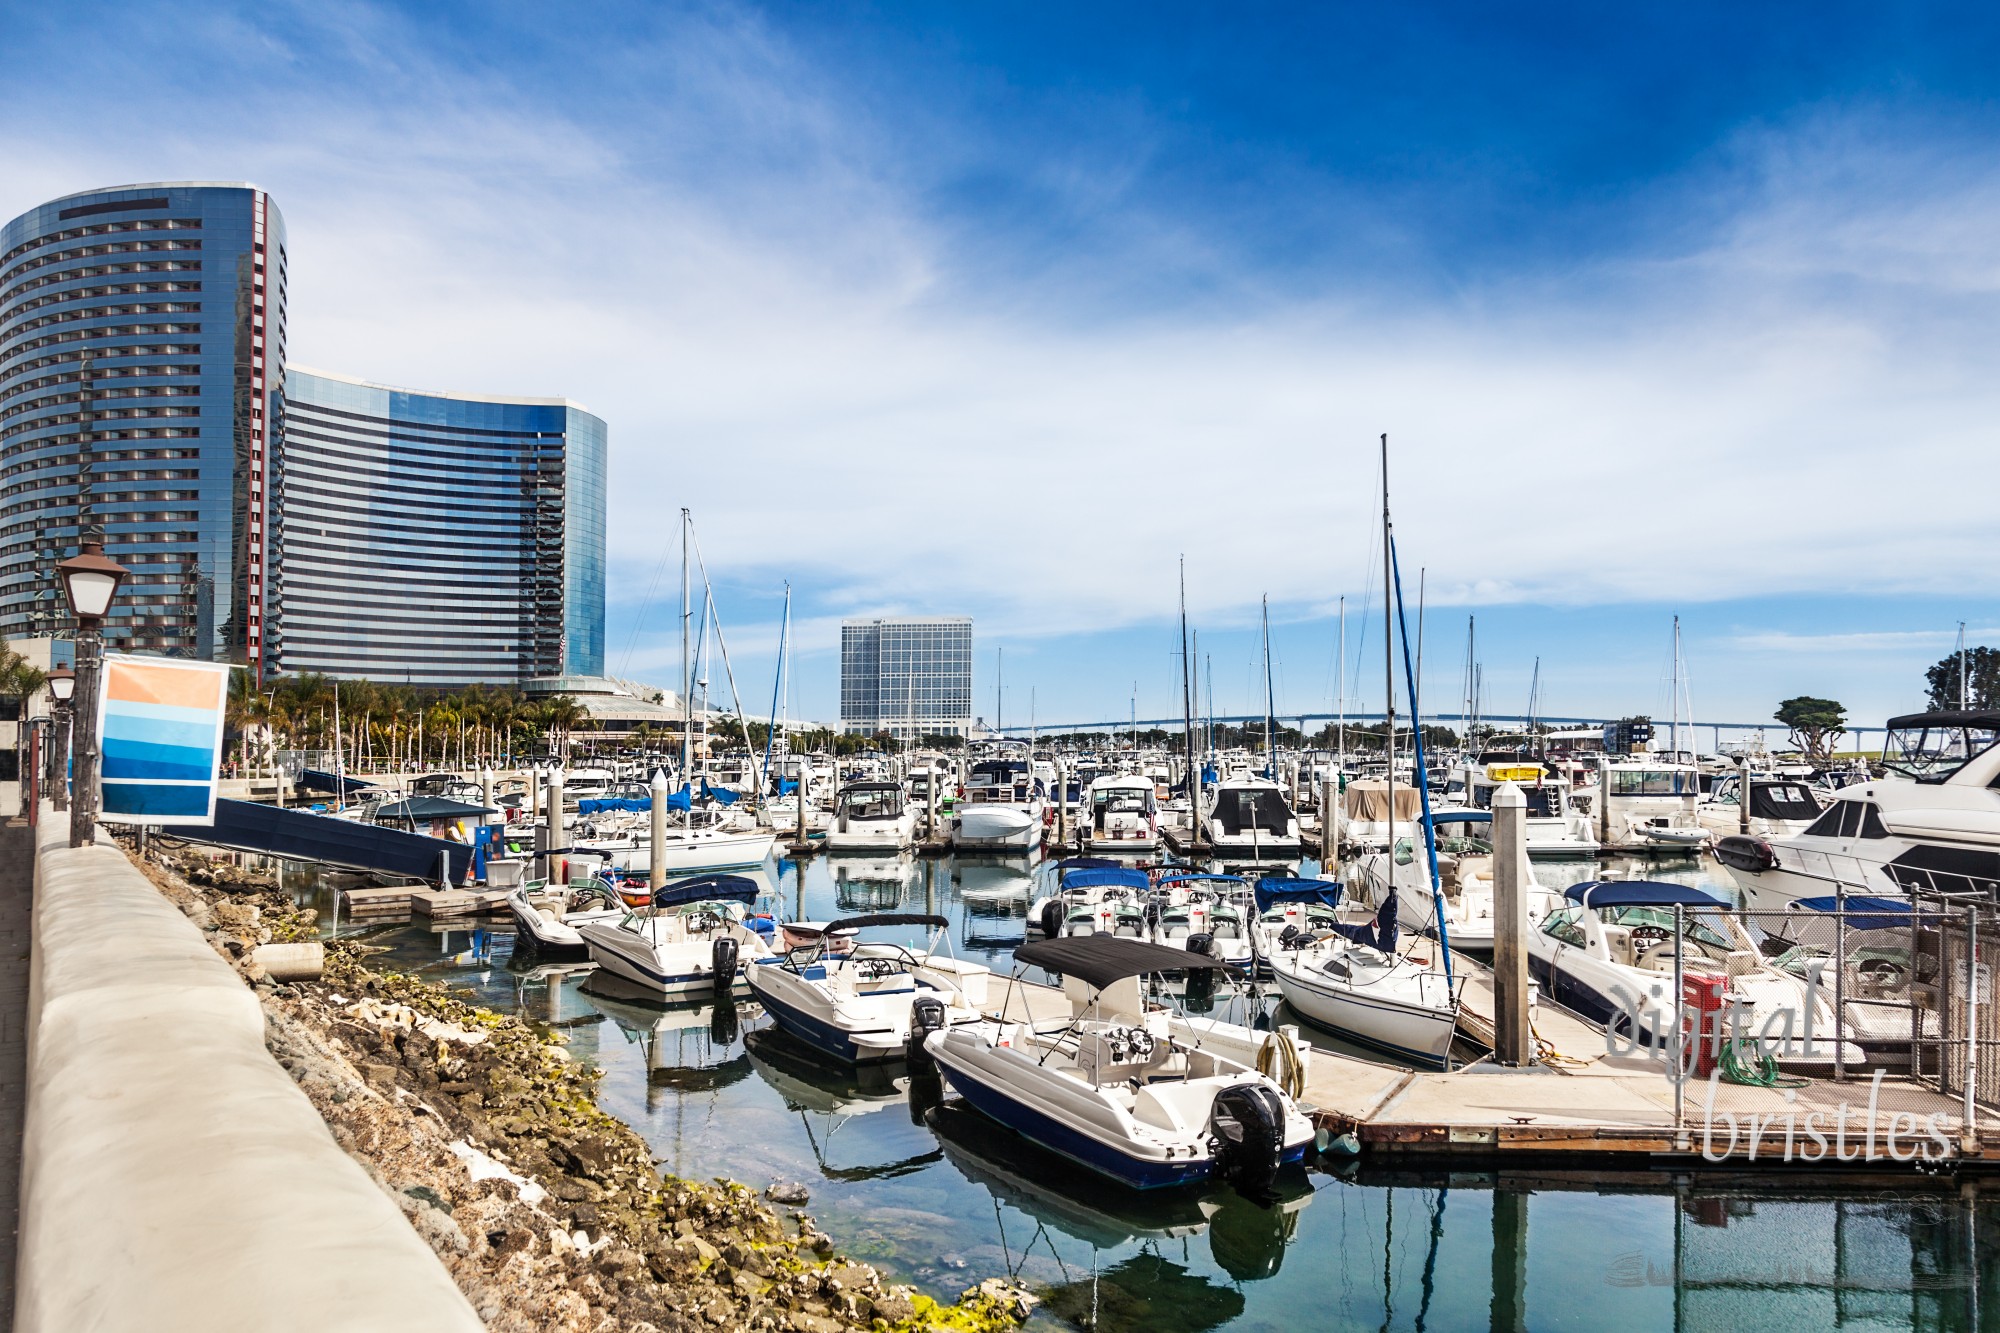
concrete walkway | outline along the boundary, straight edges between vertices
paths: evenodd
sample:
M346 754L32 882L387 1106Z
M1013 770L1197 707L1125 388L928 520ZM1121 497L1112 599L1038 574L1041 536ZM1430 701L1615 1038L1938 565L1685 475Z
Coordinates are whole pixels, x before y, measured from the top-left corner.
M0 1329L13 1327L21 1155L25 1105L26 1031L32 931L33 833L23 817L0 822Z

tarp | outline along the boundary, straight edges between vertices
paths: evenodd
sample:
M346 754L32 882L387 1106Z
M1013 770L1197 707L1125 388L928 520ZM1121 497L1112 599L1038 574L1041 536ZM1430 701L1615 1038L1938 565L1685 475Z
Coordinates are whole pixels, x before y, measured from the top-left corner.
M1380 780L1355 780L1344 789L1345 817L1352 822L1384 822L1388 817L1388 784ZM1414 822L1421 814L1421 795L1413 785L1398 783L1395 789L1395 817L1398 822Z
M615 812L650 812L652 804L651 798L612 797L608 798L581 798L578 803L579 815L587 815Z
M1037 966L1061 975L1074 976L1099 990L1124 978L1160 972L1223 968L1227 965L1207 954L1169 947L1127 937L1095 934L1025 942L1014 950L1016 962Z
M740 797L737 792L712 786L704 779L702 785L702 799L713 800L724 805L734 804ZM687 784L667 797L667 809L674 811L689 811L693 802L690 793L692 784ZM650 798L647 798L646 809L651 810Z
M1730 905L1719 897L1689 886L1665 882L1636 880L1588 881L1569 886L1565 891L1565 897L1586 907L1657 906L1681 905L1706 909L1723 909Z
M98 714L85 723L96 728L101 754L101 817L107 822L202 826L213 820L221 758L229 667L221 664L105 654Z
M441 854L448 857L450 883L463 883L473 861L472 846L381 826L241 801L218 799L213 825L180 827L178 834L203 843L300 860L435 881L438 876Z
M1277 902L1321 902L1330 908L1338 908L1344 895L1344 885L1334 881L1277 877L1264 877L1254 887L1255 901L1260 912L1267 910Z

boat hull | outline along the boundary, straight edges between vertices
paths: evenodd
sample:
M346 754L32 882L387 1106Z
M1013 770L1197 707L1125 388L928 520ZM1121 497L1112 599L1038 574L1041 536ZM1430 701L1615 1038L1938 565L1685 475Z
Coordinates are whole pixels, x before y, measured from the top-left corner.
M1273 965L1273 976L1288 1007L1310 1022L1345 1039L1428 1068L1446 1069L1456 1024L1454 1012L1397 1003L1365 992L1316 983L1293 968Z
M951 839L954 847L1017 850L1028 850L1040 845L1043 820L1037 807L994 804L975 804L959 807Z

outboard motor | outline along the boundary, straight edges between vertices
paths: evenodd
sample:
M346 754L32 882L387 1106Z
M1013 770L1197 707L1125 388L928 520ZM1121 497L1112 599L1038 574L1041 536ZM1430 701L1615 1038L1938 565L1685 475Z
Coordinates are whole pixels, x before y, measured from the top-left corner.
M1060 938L1066 917L1066 905L1062 897L1058 896L1053 898L1044 905L1041 917L1041 927L1045 937L1051 939Z
M928 1065L932 1062L924 1044L925 1039L932 1033L941 1031L947 1026L946 1007L943 1001L933 995L921 995L912 1002L907 1057L910 1063Z
M1275 1089L1261 1082L1234 1084L1219 1090L1213 1103L1210 1124L1215 1173L1247 1198L1267 1206L1274 1197L1273 1189L1282 1156L1285 1119L1283 1100Z
M720 999L731 995L735 981L739 957L739 943L733 936L724 935L713 939L711 954L712 984L715 995Z
M1216 970L1205 966L1187 969L1187 993L1191 1001L1200 1003L1213 996ZM1213 956L1213 937L1205 932L1195 932L1186 937L1185 947L1188 952L1208 957Z

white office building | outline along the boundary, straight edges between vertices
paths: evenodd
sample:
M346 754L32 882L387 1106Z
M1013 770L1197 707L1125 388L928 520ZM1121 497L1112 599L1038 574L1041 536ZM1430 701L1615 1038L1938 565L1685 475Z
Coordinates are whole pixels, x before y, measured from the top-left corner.
M969 735L972 727L972 619L960 616L890 617L847 620L842 625L841 724L846 733L871 735L884 731L904 741L940 734Z

